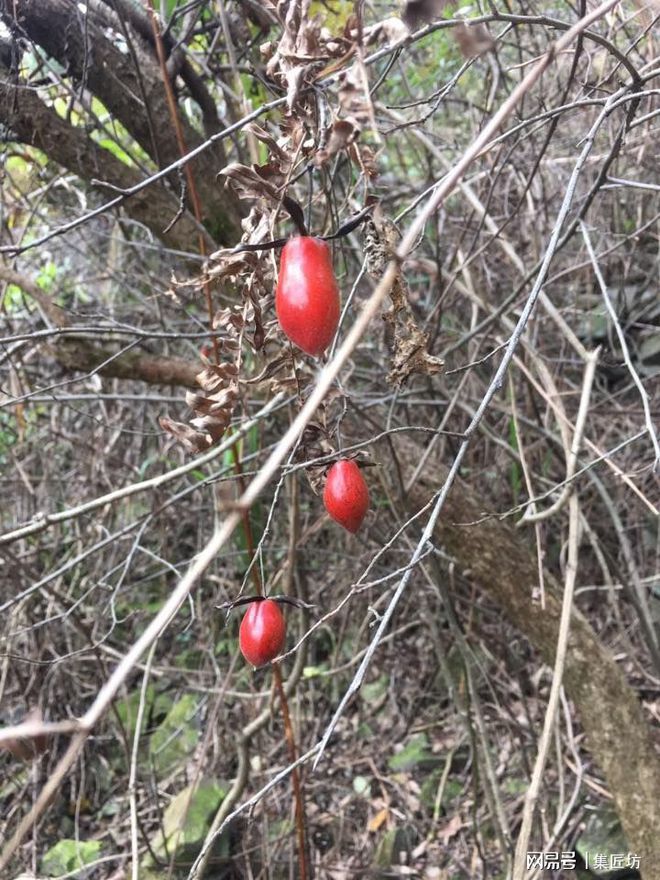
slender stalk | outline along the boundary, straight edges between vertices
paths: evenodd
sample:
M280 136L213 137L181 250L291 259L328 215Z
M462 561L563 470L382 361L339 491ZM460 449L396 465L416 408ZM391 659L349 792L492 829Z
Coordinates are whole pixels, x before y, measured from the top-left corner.
M304 804L299 770L295 765L290 773L295 804L295 818L298 843L299 875L302 880L307 880L308 875ZM272 668L275 686L278 693L291 765L297 761L297 748L291 720L290 712L279 664L273 663ZM264 589L258 566L254 564L255 549L253 533L250 519L249 508L243 508L242 513L242 525L245 537L253 581L258 595L264 595ZM241 494L246 490L237 446L233 445L231 451L235 470L238 477Z
M178 106L173 91L167 68L167 61L158 17L153 4L153 0L146 0L147 5L151 20L155 46L171 119L174 126L179 151L182 159L187 155L188 151L179 114ZM201 203L195 182L192 162L187 162L184 167L185 176L195 219L201 228L202 222L202 216ZM219 362L219 346L217 337L213 330L213 317L214 313L210 283L205 270L203 284L206 302L211 340L215 362ZM198 248L201 256L206 258L207 252L204 237L199 230L198 235Z
M296 765L297 757L297 751L287 698L284 688L281 671L279 664L273 663L273 675L280 702L286 737L289 749L290 762L292 766L291 777L295 803L295 818L298 843L299 877L303 880L307 880L308 873L304 804L299 769Z

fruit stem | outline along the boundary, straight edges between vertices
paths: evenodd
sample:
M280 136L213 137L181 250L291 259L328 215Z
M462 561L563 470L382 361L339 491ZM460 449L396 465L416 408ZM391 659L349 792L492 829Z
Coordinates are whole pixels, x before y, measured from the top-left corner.
M299 203L291 197L287 195L285 195L282 200L282 205L289 214L295 225L300 236L309 236L303 210Z
M308 880L308 861L307 857L304 806L300 777L299 768L293 767L291 777L295 803L295 819L298 842L299 875L302 880ZM295 764L297 757L297 749L291 721L289 707L284 688L279 664L273 663L273 670L274 681L278 692L288 747L290 763Z
M299 876L301 880L305 880L309 877L306 838L304 804L299 770L294 766L291 773L291 778L295 804L295 819L298 844ZM283 683L282 676L279 664L273 663L272 667L275 685L278 693L285 733L289 751L290 761L293 765L297 759L297 749L294 732L292 727L289 707ZM254 539L249 514L249 510L244 510L242 523L250 564L255 557ZM237 444L231 447L234 468L238 478L240 490L244 493L244 479ZM252 565L251 572L256 591L261 596L265 595L257 565Z

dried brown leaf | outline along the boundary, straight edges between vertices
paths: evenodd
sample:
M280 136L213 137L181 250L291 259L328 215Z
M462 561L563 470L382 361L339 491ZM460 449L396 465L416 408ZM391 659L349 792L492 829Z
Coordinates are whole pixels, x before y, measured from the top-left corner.
M419 329L411 318L402 326L397 323L394 339L394 349L391 364L391 368L386 379L389 385L397 388L404 384L412 374L433 375L442 372L444 365L444 360L428 353L428 335Z
M259 384L272 378L288 363L291 361L290 355L287 352L287 354L280 356L266 364L266 365L260 374L247 380L245 384Z
M266 145L268 149L271 161L278 161L288 166L289 160L289 156L287 152L275 139L272 135L260 126L254 122L246 125L244 130L254 135L260 141Z
M205 451L210 448L211 440L209 436L198 431L192 428L188 425L171 419L167 417L160 417L159 422L162 428L185 447L189 451L195 454Z
M368 44L380 41L384 42L389 46L399 43L405 40L409 34L409 30L401 19L397 17L390 17L365 29L365 42Z
M239 198L252 200L261 198L270 203L274 202L279 204L280 198L279 187L266 179L274 169L268 166L261 167L257 166L246 166L239 163L231 163L218 173L229 180Z
M364 124L371 121L372 108L369 102L369 98L366 92L359 65L354 64L341 75L338 98L340 114L345 117L351 117L359 124Z
M401 15L403 22L412 30L418 28L423 24L438 19L446 7L452 5L452 0L407 0Z
M450 840L458 834L460 830L464 827L464 823L459 814L455 814L439 831L438 835L444 845L446 846Z
M26 762L32 760L45 752L48 745L48 737L42 733L36 736L6 739L0 748L3 748L18 760ZM39 722L43 722L43 715L39 709L35 708L28 712L22 720L22 723Z
M348 154L350 158L359 167L367 179L374 179L378 176L379 172L376 159L376 155L373 149L367 145L354 142L348 148Z
M432 375L441 372L445 366L443 360L428 353L428 335L418 328L409 300L410 292L401 270L390 289L391 308L382 315L386 325L386 338L391 351L391 367L386 380L392 387L400 387L413 374ZM396 250L401 235L394 223L377 207L363 225L364 245L368 273L379 279Z
M315 166L320 167L342 150L348 148L359 137L360 131L360 126L354 118L337 119L329 129L326 138L324 146L318 151L314 159Z
M295 0L295 2L279 3L276 9L283 28L282 36L276 48L269 44L264 44L260 49L262 57L267 61L266 70L268 75L287 88L287 107L290 113L296 108L299 115L305 115L306 110L305 103L301 96L303 86L314 79L315 72L319 72L332 59L343 57L351 47L352 40L340 35L333 35L327 29L322 27L322 19L318 16L310 16L310 0Z
M453 34L456 41L463 56L467 58L477 57L492 49L496 43L483 22L470 25L464 21L454 29Z
M378 811L378 813L369 820L367 827L368 831L374 833L378 831L382 825L388 821L389 817L389 809L386 807Z

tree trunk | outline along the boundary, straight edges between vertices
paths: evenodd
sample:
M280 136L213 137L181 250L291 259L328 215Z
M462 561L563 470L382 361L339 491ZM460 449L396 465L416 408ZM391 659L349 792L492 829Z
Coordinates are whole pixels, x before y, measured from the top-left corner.
M122 52L91 15L83 12L76 0L24 0L16 6L9 0L0 0L0 15L15 34L25 35L64 67L79 88L81 97L87 91L98 97L110 112L154 161L158 167L166 167L181 156L170 115L160 69L151 47L131 26L116 19L117 40L127 33L132 51ZM240 238L240 210L237 198L218 183L216 177L227 162L222 143L215 143L197 157L191 165L202 204L203 220L214 242L232 244ZM182 115L183 136L189 150L203 141ZM95 144L86 136L78 145L93 153ZM175 175L171 183L178 190L179 184ZM40 133L44 139L47 133L41 129Z
M143 382L158 385L168 385L191 388L198 388L195 378L203 369L202 363L191 361L178 357L163 357L135 351L126 352L117 357L117 349L95 345L85 340L77 339L64 339L59 344L47 346L47 350L62 366L75 372L89 373L95 371L104 376Z
M642 706L617 664L582 614L576 609L572 615L564 678L566 692L577 708L591 753L603 772L630 847L641 859L641 869L644 880L660 880L660 762ZM561 586L551 573L545 573L545 609L531 599L533 587L538 583L537 561L524 536L505 521L490 518L474 526L483 516L484 500L460 478L455 484L445 505L435 536L436 540L455 560L468 579L489 595L551 666L554 661L561 609ZM407 501L412 512L418 510L445 480L448 471L444 465L434 462L416 485ZM400 461L418 462L421 450L406 450Z
M17 139L41 150L53 161L87 181L100 179L122 189L130 188L140 182L142 176L89 138L82 128L70 125L39 98L37 92L22 83L12 84L7 69L0 67L0 122L8 127ZM186 252L196 250L198 226L193 216L186 210L169 231L163 232L168 223L176 217L180 207L178 197L161 182L147 188L124 202L126 213L135 220L149 228L166 246ZM92 184L108 200L116 195L108 187ZM207 244L212 247L212 239L207 235Z

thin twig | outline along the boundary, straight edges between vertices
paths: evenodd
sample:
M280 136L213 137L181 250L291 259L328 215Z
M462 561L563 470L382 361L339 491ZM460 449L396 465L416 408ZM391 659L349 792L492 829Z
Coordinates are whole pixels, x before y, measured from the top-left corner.
M623 354L624 360L633 381L639 392L644 412L646 427L653 446L655 455L654 470L657 471L660 466L660 443L652 419L648 395L632 362L625 336L612 303L610 296L595 255L588 231L584 223L580 220L580 227L600 290L608 312L615 328Z
M521 828L516 847L513 872L513 880L523 880L526 869L526 855L528 848L534 810L538 799L560 697L569 633L578 563L579 530L579 503L577 494L572 491L569 503L569 521L568 554L565 583L552 683L545 716L543 730L539 744L534 769L525 800Z
M558 513L565 505L574 489L573 477L575 473L588 413L594 376L600 350L598 348L587 355L580 402L575 424L575 428L566 466L566 475L563 491L554 503L546 509L541 511L535 511L529 506L518 525L534 523L538 523Z

